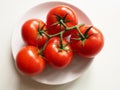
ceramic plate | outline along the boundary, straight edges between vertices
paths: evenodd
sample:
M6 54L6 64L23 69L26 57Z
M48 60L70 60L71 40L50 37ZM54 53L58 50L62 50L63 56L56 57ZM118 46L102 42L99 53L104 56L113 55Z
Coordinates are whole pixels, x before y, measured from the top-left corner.
M21 37L21 27L24 22L29 19L33 18L37 18L43 20L45 22L46 22L46 18L47 14L51 8L52 8L58 5L67 5L74 9L78 16L79 23L92 24L90 20L85 14L85 13L75 6L71 5L72 4L61 2L57 2L58 1L54 2L48 2L40 4L39 4L36 6L35 6L26 12L15 26L14 29L14 30L12 38L12 51L14 59L14 61L18 52L25 44ZM49 66L48 65L44 72L39 75L33 77L31 78L38 82L51 85L55 85L64 84L72 81L80 77L83 73L83 71L84 73L90 64L91 64L92 60L86 60L83 58L78 57L80 56L75 55L73 58L72 62L71 63L67 68L60 70L56 70L52 68Z

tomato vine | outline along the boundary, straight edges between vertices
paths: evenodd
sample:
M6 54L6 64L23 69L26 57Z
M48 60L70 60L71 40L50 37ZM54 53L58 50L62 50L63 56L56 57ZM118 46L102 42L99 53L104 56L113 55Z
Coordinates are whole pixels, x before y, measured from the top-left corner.
M54 23L53 25L60 25L62 27L66 28L64 30L61 29L61 31L55 34L50 35L47 33L47 30L50 30L48 29L43 31L43 30L39 30L39 32L41 36L43 34L46 35L49 38L46 40L46 42L43 47L41 48L41 50L40 50L40 55L44 55L42 54L50 38L58 36L60 38L60 47L59 48L61 49L64 50L64 49L66 46L69 45L69 43L65 45L64 46L62 40L63 39L63 34L68 31L73 30L74 29L78 31L80 37L80 39L78 38L78 39L75 38L72 38L78 40L79 39L79 40L82 40L85 39L85 36L87 33L85 33L85 35L82 34L79 29L82 26L86 24L79 24L79 25L75 25L75 26L68 27L65 22L67 22L67 21L65 21L65 19L68 14L65 15L64 18L61 18L60 16L57 15L54 16L58 17L58 22ZM44 24L42 28L44 28L45 25ZM81 39L82 37L83 39Z

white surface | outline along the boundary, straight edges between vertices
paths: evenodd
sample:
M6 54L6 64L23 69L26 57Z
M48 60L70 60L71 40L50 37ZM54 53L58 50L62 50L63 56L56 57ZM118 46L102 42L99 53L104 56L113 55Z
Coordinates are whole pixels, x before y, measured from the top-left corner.
M66 0L68 2L78 7L86 13L92 21L94 25L101 29L105 37L105 45L102 51L101 52L94 60L91 67L84 73L82 77L81 77L75 81L64 85L56 86L50 86L42 84L40 84L26 77L24 77L18 74L15 68L13 59L11 53L11 42L11 38L13 30L12 28L15 24L27 10L41 2L44 2L48 0L40 1L42 0L0 0L0 44L1 42L0 51L0 72L1 70L0 77L0 90L120 90L120 52L119 54L120 46L120 42L119 37L120 29L119 25L120 17L120 1L118 0L90 0ZM66 1L65 0L63 0L60 1Z
M14 24L17 26L14 26L14 31L12 37L12 43L11 41L12 47L11 46L12 50L12 52L14 57L14 61L16 58L16 56L19 51L25 44L21 36L21 28L24 22L30 19L36 18L39 19L44 20L45 23L46 21L46 16L49 11L54 7L58 6L59 5L66 5L70 7L75 10L76 14L81 16L78 17L78 22L80 23L84 23L90 25L92 24L90 20L88 18L81 10L74 6L67 3L60 2L56 1L58 2L53 1L55 2L50 2L39 4L34 7L26 12L22 17L17 23L18 24ZM31 78L36 81L44 84L53 85L58 85L67 83L72 81L80 77L88 68L93 60L94 59L87 59L78 57L80 56L75 55L70 64L67 68L60 70L56 70L48 66L44 71L44 72L36 76L35 76ZM42 13L38 12L41 11L42 11Z

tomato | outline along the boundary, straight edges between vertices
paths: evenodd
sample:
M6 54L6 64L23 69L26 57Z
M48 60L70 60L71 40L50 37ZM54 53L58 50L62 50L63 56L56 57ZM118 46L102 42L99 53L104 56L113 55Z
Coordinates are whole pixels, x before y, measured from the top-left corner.
M53 68L60 69L67 67L70 63L72 59L73 55L72 50L70 46L71 45L68 45L62 49L60 47L60 38L58 37L54 37L49 40L47 45L44 51L44 56L48 62ZM63 45L65 46L67 43L67 41L63 39Z
M62 25L61 24L60 20L61 21L62 19L63 23L65 23L67 27L70 27L78 24L78 19L76 14L74 10L68 6L64 5L60 5L58 6L57 6L50 10L47 15L47 19L46 24L47 22L48 33L50 34L54 34L60 32L60 31L65 29L66 28ZM70 35L73 31L74 30L69 30L71 31L68 31L64 33L64 37Z
M75 52L81 56L89 58L93 58L94 57L100 52L103 47L104 43L104 38L101 31L95 27L93 26L87 25L85 25L79 28L81 33L87 38L80 40L75 40L78 39L79 35L77 30L76 33L72 34L71 38L70 42L71 40L71 46L74 51ZM89 31L86 32L86 29L87 31L89 27Z
M42 72L44 69L46 65L46 63L44 59L40 56L38 52L38 48L37 48L34 46L26 46L22 48L18 53L16 57L16 65L17 67L23 74L28 75L36 75Z
M47 37L47 35L46 37L43 33L39 32L42 31L46 30L46 26L43 26L46 24L44 22L38 19L29 19L31 20L27 20L22 26L22 37L25 42L29 45L32 45L40 47L43 46L46 41Z

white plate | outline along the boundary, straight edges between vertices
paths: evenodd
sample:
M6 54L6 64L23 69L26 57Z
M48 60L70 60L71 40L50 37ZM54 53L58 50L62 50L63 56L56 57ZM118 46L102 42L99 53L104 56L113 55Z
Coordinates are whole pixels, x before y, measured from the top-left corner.
M18 52L25 44L22 39L21 36L21 27L24 22L29 19L34 18L38 18L44 21L45 23L46 19L46 16L49 10L54 7L58 5L67 5L74 9L78 16L79 22L79 23L83 23L84 22L86 24L92 24L89 18L78 8L72 5L67 3L61 2L55 1L57 2L48 2L40 4L39 4L36 6L32 8L24 14L24 15L15 26L14 29L13 35L12 38L12 51L14 59L15 61L16 55ZM85 70L86 72L86 70L92 61L93 60L86 60L83 58L78 57L80 56L75 55L71 63L67 68L60 70L56 70L48 66L45 70L44 72L37 76L32 77L32 79L41 83L52 85L56 85L63 84L70 82L76 79L81 76L81 75Z

